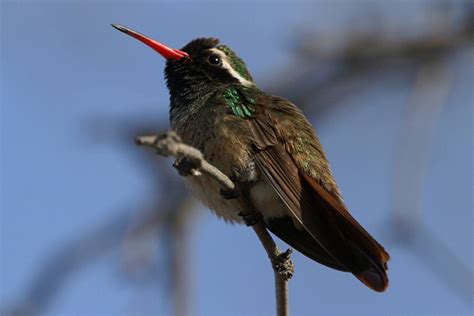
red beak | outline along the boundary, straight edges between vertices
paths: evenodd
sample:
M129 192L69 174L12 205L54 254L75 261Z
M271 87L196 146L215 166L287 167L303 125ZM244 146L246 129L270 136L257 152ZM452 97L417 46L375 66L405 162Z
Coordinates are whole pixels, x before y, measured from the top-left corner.
M167 60L171 59L178 60L184 57L189 57L188 53L180 50L171 48L154 40L143 35L128 28L118 24L112 24L113 27L122 32L129 35L142 42L156 51L163 56Z

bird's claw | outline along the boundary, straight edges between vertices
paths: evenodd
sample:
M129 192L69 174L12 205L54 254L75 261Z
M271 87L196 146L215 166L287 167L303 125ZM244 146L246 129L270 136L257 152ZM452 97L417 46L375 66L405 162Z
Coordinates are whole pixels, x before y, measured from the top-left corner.
M253 226L255 225L259 222L262 217L263 216L259 213L255 212L248 213L246 212L241 212L237 215L241 216L247 226Z
M293 276L294 272L294 266L292 261L290 257L293 250L289 249L288 248L285 252L281 253L272 260L272 264L275 270L284 280L288 280Z
M221 188L220 191L221 196L225 199L229 200L239 198L241 195L240 190L236 187L233 189L229 189Z
M178 172L181 176L199 175L200 173L196 166L194 162L190 160L185 157L180 157L174 161L173 166Z

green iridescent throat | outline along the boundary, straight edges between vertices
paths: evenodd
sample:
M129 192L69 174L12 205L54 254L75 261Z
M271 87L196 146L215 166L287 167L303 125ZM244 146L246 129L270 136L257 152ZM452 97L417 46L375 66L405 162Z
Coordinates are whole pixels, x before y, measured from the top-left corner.
M231 109L234 114L235 115L241 118L251 117L254 110L252 106L255 102L254 98L248 97L242 97L236 89L232 87L228 87L224 92L223 96L227 103L227 104Z

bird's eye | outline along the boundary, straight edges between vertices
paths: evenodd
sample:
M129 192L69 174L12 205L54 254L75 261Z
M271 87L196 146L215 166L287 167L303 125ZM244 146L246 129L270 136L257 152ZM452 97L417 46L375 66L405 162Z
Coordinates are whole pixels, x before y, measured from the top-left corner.
M210 57L209 55L208 61L210 64L215 65L220 65L221 61L220 57L217 55L211 55Z

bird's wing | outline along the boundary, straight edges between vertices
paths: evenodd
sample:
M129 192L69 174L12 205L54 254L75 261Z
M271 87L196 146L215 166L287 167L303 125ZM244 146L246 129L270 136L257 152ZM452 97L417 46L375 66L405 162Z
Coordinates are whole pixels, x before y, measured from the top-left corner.
M276 128L280 121L286 119L290 120L295 118L289 117L285 118L285 109L277 115L267 106L257 108L257 113L247 120L254 142L254 158L259 169L273 187L279 196L288 208L288 218L296 224L289 229L285 223L278 223L272 227L271 221L269 227L274 233L294 247L310 257L322 263L337 269L350 271L367 286L377 291L384 291L388 284L386 271L389 255L383 248L349 213L341 202L324 188L319 181L301 170L289 150L281 131ZM295 109L287 109L289 114L294 115L293 110L303 118L304 124L309 124L301 112ZM311 136L313 142L318 142L313 132ZM294 107L290 102L287 106Z

